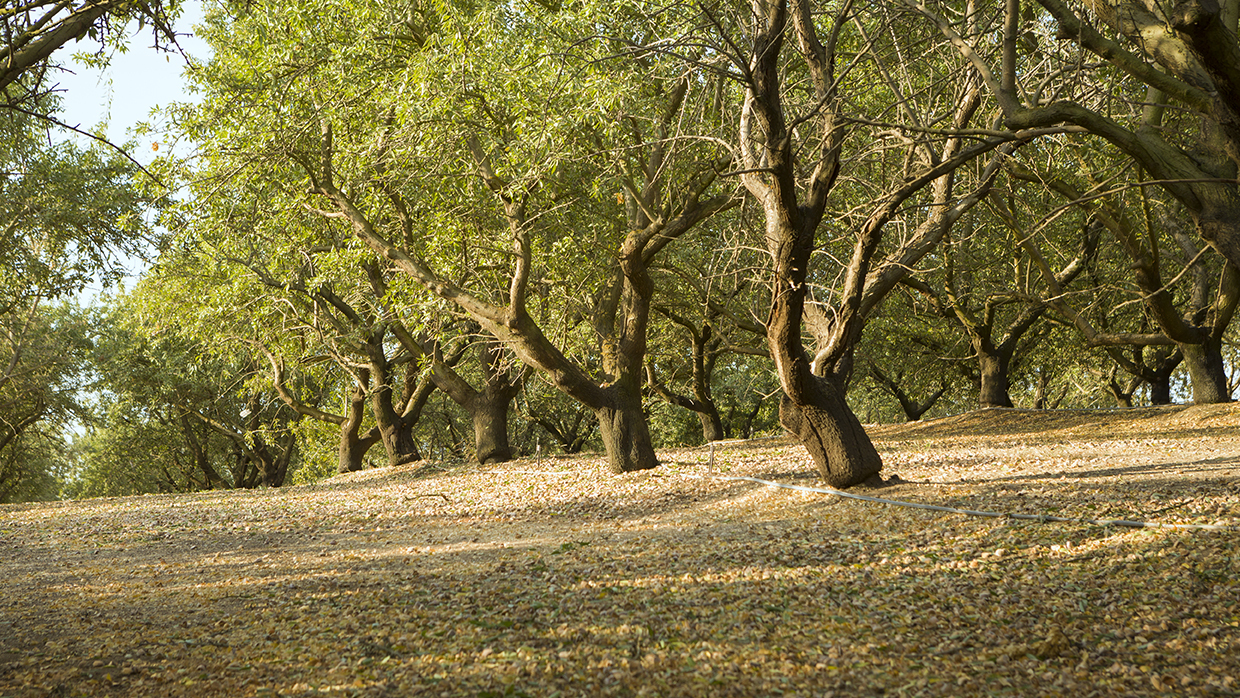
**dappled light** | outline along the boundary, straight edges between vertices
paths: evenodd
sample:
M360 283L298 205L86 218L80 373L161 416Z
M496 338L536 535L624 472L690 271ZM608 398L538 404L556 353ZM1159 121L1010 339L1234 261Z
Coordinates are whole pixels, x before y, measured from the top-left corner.
M1240 302L1240 0L1073 0L675 3L476 0L0 0L0 698L346 696L463 698L1240 695L1240 348L1234 323ZM134 80L160 106L135 123L79 124L62 97L84 96L64 74L108 73L113 103ZM166 67L182 65L179 103L150 72L117 59L146 42Z
M881 428L876 442L898 483L864 493L893 500L1074 517L1122 516L1158 522L1232 526L1230 531L1143 530L970 518L700 477L717 473L812 484L813 466L800 446L780 440L720 445L712 468L706 448L661 452L661 470L611 476L602 457L527 459L499 466L397 467L341 475L319 484L242 493L137 497L0 508L5 592L0 610L0 688L6 695L243 696L278 695L771 695L875 694L1042 695L1093 690L1105 695L1224 694L1236 690L1240 674L1240 568L1234 550L1240 515L1240 409L1227 409L1207 439L1187 411L1057 415L1058 428L1031 433L1026 412L980 413L914 426ZM961 420L985 423L972 437L956 431ZM1114 448L1132 442L1162 448Z

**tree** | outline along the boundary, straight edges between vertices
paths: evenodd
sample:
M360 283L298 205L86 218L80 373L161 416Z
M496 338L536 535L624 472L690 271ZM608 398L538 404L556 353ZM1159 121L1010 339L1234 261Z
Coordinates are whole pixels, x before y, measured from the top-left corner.
M520 372L505 364L505 351L495 340L486 339L475 343L478 367L482 377L482 388L477 390L435 350L431 366L431 376L436 385L455 402L469 413L473 427L475 440L475 457L478 463L485 464L505 462L513 458L508 436L508 416L510 405L520 390L521 382Z
M164 318L163 308L146 304L150 297L138 294L120 299L105 322L98 348L92 355L103 389L98 419L88 423L76 492L89 495L227 488L279 487L299 464L297 432L291 427L301 417L285 406L263 378L261 366L248 352L227 351L228 346L214 350L176 331L173 323L153 321L152 314Z
M1044 186L1091 215L1097 227L1105 227L1125 255L1135 292L1145 311L1143 318L1152 321L1159 332L1099 332L1083 314L1076 311L1058 287L1058 280L1049 282L1051 305L1078 328L1091 346L1110 347L1109 353L1125 370L1159 387L1151 398L1162 402L1169 369L1182 362L1190 373L1194 403L1203 404L1231 401L1222 359L1222 339L1240 303L1240 271L1230 264L1205 255L1166 205L1156 208L1164 213L1157 215L1147 192L1140 187L1140 201L1126 206L1120 195L1104 196L1097 192L1098 184L1091 184L1090 195L1063 175L1038 173L1015 162L1008 166L1018 179ZM1128 359L1119 348L1126 345L1174 347L1174 353L1154 354L1155 366ZM1000 211L1011 228L1020 231L1027 227L1017 222L1010 207ZM1183 270L1164 282L1164 270L1168 262L1179 262ZM1140 227L1128 212L1131 208L1143 213ZM1165 236L1175 241L1169 246L1159 238ZM1188 288L1176 294L1177 286Z
M784 395L780 421L806 444L824 478L837 488L858 484L877 475L882 462L844 398L856 346L867 319L901 279L936 246L950 226L983 198L999 168L997 158L975 173L974 189L957 194L955 176L966 164L999 147L1006 154L1035 134L967 131L980 104L972 75L960 74L955 81L901 84L892 79L860 16L889 28L887 17L862 15L848 2L834 11L822 37L808 2L752 2L750 16L733 24L753 27L742 51L720 19L716 23L722 35L711 46L727 59L744 92L737 145L738 175L765 215L765 246L772 259L772 304L765 330ZM951 129L941 130L918 124L916 110L901 112L910 118L904 128L919 135L873 156L870 170L845 157L850 124L877 124L874 119L848 113L843 90L855 82L868 85L866 104L876 103L874 84L890 86L903 110L911 110L908 86L929 104L950 105ZM848 262L838 268L839 286L830 292L830 303L810 299L811 280L832 276L819 270L811 276L829 198L840 183L870 195L848 199L851 248ZM858 76L860 59L839 70L835 62L843 43L852 40L864 47L859 53L873 59L870 83ZM919 203L925 215L896 245L885 240L886 226ZM810 329L818 346L812 358L803 345L802 329ZM965 133L983 136L970 145L960 136ZM876 175L872 182L859 181L862 173ZM844 31L856 26L856 36Z
M53 498L57 493L52 484L60 466L54 453L64 448L62 432L85 415L86 409L78 400L78 387L87 381L87 358L92 348L92 328L89 314L70 304L53 304L37 289L30 289L22 304L0 314L0 502Z
M58 432L81 414L76 405L85 348L90 342L89 320L60 300L97 279L107 284L119 275L118 253L144 253L149 229L140 216L152 200L133 186L134 167L119 156L66 143L48 145L48 130L34 117L18 110L0 111L0 326L3 330L0 357L0 458L6 459L8 472L36 473L50 461L44 456L62 444ZM55 99L43 96L38 102L53 104Z
M647 328L654 289L649 264L666 246L705 219L740 202L728 186L716 190L719 154L710 142L676 137L674 130L690 105L703 109L703 87L677 65L655 64L643 72L619 69L566 43L562 36L588 33L591 20L564 10L512 14L506 5L469 8L438 7L424 16L430 33L442 37L486 35L493 53L462 52L414 37L394 54L385 35L360 43L348 29L363 19L376 24L358 30L367 36L405 19L378 8L323 6L314 21L276 30L291 35L283 45L255 37L278 16L256 9L210 35L217 43L213 70L206 73L225 113L244 107L264 116L234 125L231 114L203 126L217 139L238 124L242 132L227 137L266 160L269 176L288 176L287 167L300 170L300 182L281 184L287 190L308 188L316 199L299 202L349 230L379 258L472 318L524 362L596 414L613 470L626 471L657 466L641 403ZM598 360L571 358L579 347L559 345L548 333L559 329L536 321L531 298L544 284L563 279L586 295L569 299L587 319ZM288 74L271 58L259 61L273 70L259 75L265 86L242 95L228 90L240 80L255 81L253 69L236 64L238 56L290 54L293 45L351 40L350 61L288 55L306 71ZM411 103L397 89L414 78L427 89L424 98ZM448 249L461 249L471 264L444 257ZM446 72L457 77L425 83L424 76ZM452 178L451 187L425 175L430 171ZM359 87L380 98L359 100ZM463 226L477 237L458 241ZM573 73L576 79L565 84L559 71ZM529 68L511 70L516 56ZM579 257L558 256L576 246Z
M1129 157L1160 186L1185 207L1203 241L1214 247L1234 266L1240 265L1240 193L1234 183L1240 158L1240 51L1235 2L1189 0L1165 6L1131 0L1075 7L1064 0L1036 0L1045 14L1027 1L1007 0L991 25L978 13L958 13L953 5L905 0L906 5L933 22L981 77L1011 130L1066 124L1107 142ZM1082 60L1078 49L1097 57L1099 61ZM999 66L987 59L997 47ZM1002 37L996 48L992 37Z
M648 383L653 391L669 403L694 412L701 422L703 438L706 442L722 440L727 437L719 410L712 394L711 379L722 348L723 339L715 335L709 317L699 325L666 309L659 309L669 320L682 328L688 333L691 344L691 373L692 397L673 392L657 378L653 361L649 361L646 366Z

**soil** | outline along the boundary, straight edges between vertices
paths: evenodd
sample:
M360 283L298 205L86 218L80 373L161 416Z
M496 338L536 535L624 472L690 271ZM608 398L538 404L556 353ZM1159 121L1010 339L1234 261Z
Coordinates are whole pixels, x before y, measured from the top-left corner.
M498 696L1239 695L1240 684L1240 407L1224 405L1071 412L989 410L921 423L869 427L892 485L848 491L867 497L999 513L1068 518L1062 522L969 516L720 478L737 475L816 489L818 480L802 447L780 438L660 452L663 467L643 473L611 476L598 456L526 459L497 466L435 464L366 471L300 487L0 506L0 696ZM1205 528L1126 527L1096 523L1115 519Z

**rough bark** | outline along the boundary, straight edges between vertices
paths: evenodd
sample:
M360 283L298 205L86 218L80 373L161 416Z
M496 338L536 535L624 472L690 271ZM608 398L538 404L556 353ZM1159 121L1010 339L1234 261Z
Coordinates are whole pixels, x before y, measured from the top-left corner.
M482 393L472 403L470 412L475 438L475 454L479 463L484 464L502 463L511 460L513 455L508 438L508 415L511 397Z
M647 421L641 407L640 391L625 390L618 387L614 387L608 390L611 398L608 404L595 410L600 428L600 435L608 455L609 468L614 474L656 468L659 464L654 451Z
M833 376L821 377L814 375L800 337L801 317L805 296L804 271L808 248L801 254L788 254L777 256L774 288L789 290L775 294L767 325L771 351L784 392L780 410L781 424L804 444L812 457L821 476L833 487L846 488L866 481L878 474L882 467L881 457L844 398L844 392L834 381ZM800 276L796 283L789 279Z
M360 386L354 386L349 399L349 408L344 419L340 424L337 473L356 472L364 468L366 454L381 438L378 428L371 428L362 434L361 427L365 417L366 397L365 390Z
M478 354L483 375L482 390L477 389L438 356L432 362L431 376L438 387L469 414L474 431L475 455L478 462L484 464L507 462L514 456L508 438L508 412L520 386L507 369L499 366L503 350L497 342L489 341L478 344Z
M717 409L709 412L696 412L702 428L704 442L708 442L723 440L727 438L727 434L723 424L722 419Z
M845 133L834 117L832 77L834 56L817 38L808 3L752 2L756 25L749 63L746 102L741 125L743 165L753 173L743 176L744 183L762 205L766 223L766 246L773 259L772 302L767 324L767 341L784 394L780 412L782 424L806 446L821 476L833 487L847 488L865 481L881 471L882 460L832 379L815 377L801 338L807 289L808 260L830 191L840 170L839 150ZM795 32L803 58L826 108L822 110L820 151L814 155L817 162L804 193L799 189L792 137L784 117L780 59L785 38ZM849 269L849 283L864 277L864 269Z
M1194 404L1210 404L1231 402L1221 349L1221 343L1212 339L1200 344L1186 345L1179 346L1184 358L1184 364L1190 374Z
M984 408L1000 407L1011 408L1013 404L1010 397L1010 380L1009 375L1010 355L1000 352L978 354L980 383L979 382L979 407Z
M370 394L372 411L380 437L388 457L388 466L396 466L418 461L422 458L412 434L412 430L397 409L393 392L391 367L386 361L372 360L371 371L374 377L374 384Z
M865 482L876 476L882 468L882 461L860 422L846 402L842 390L835 386L832 379L814 377L815 390L821 393L818 398L798 404L785 395L780 400L780 424L799 439L816 463L823 478L832 486L844 488Z

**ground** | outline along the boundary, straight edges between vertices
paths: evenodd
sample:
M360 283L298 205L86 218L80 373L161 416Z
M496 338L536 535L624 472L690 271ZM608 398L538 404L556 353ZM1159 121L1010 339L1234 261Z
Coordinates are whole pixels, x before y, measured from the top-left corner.
M367 471L307 487L0 506L0 696L556 696L1237 695L1240 689L1240 407L1204 406L1097 412L983 411L919 424L869 427L895 485L854 490L866 496L995 512L1206 525L1216 529L1145 528L974 517L711 478L736 474L809 487L818 484L803 448L781 439L725 444L709 449L668 450L658 471L614 476L598 457L528 459L498 466L438 465Z

